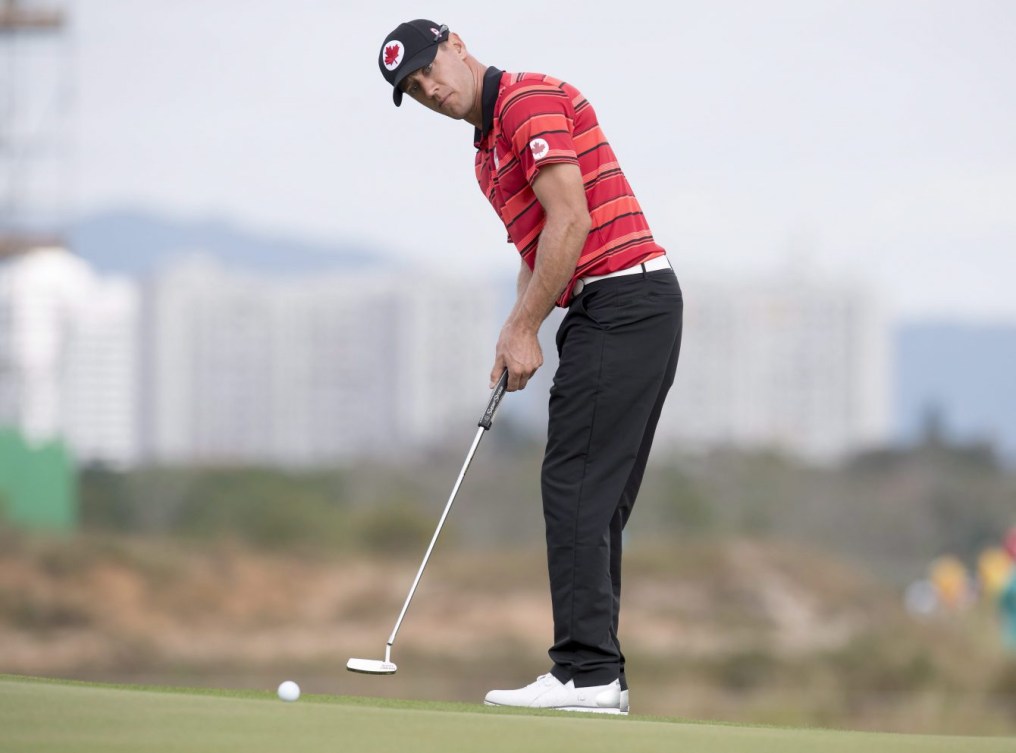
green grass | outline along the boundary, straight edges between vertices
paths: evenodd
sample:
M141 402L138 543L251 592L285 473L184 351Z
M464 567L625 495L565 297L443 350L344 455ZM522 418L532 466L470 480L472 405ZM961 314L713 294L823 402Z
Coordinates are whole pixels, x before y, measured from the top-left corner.
M576 750L585 753L639 753L649 751L788 753L910 753L915 752L1016 753L1016 738L937 737L708 724L635 716L627 718L496 709L474 705L309 695L292 704L280 702L271 693L89 684L0 675L0 751L43 751L172 753L180 750L254 753L323 752L509 753Z

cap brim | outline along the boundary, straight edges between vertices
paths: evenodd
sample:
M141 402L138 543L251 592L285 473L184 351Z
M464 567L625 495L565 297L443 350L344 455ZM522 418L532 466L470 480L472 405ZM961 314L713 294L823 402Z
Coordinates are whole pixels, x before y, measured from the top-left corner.
M393 101L396 106L400 106L402 101L403 93L400 87L401 82L409 75L423 67L430 64L435 59L438 47L437 43L422 50L403 64L399 72L396 76L393 82Z

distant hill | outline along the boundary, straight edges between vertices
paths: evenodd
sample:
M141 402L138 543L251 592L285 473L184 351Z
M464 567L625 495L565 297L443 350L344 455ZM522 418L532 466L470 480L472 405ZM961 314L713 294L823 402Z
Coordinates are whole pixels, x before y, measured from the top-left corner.
M176 220L148 212L124 209L105 212L81 217L72 225L69 235L72 250L101 272L143 277L178 253L200 251L231 267L245 267L278 274L302 274L337 268L363 268L390 264L390 258L373 249L345 244L320 244L281 235L260 235L220 219Z
M982 325L936 322L908 324L899 328L895 338L895 393L893 397L895 435L903 442L913 441L922 434L930 417L935 415L945 439L964 442L989 440L1008 458L1016 458L1016 325Z

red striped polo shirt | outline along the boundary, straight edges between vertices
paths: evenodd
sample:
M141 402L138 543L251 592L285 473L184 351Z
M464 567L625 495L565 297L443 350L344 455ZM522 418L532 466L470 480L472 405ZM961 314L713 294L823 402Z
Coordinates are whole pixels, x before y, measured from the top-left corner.
M576 164L581 170L592 224L573 276L556 305L567 306L578 278L619 271L664 254L664 249L655 242L647 222L588 101L574 86L539 73L504 73L491 66L485 74L482 96L482 128L475 131L474 142L476 148L475 169L479 186L505 224L509 237L530 269L534 268L539 237L545 223L545 214L531 186L542 166L558 163Z

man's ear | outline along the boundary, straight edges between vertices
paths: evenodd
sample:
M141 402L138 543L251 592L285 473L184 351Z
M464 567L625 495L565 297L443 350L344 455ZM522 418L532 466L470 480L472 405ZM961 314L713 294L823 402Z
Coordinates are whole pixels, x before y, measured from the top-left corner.
M458 34L454 32L450 32L447 42L451 50L455 52L456 56L463 60L468 56L468 52L465 43Z

